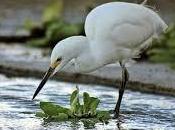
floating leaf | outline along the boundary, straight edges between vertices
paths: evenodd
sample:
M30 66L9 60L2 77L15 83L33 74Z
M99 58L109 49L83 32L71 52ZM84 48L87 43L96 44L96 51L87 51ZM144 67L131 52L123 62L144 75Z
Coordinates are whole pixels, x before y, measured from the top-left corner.
M68 115L64 113L59 113L58 115L54 116L53 115L54 120L60 121L64 121L68 120Z
M56 105L57 109L57 113L65 113L69 115L69 111L71 111L67 108L65 108L59 105Z
M100 120L107 120L111 118L110 115L109 111L97 111L97 118Z
M83 101L84 103L83 108L83 112L85 115L89 113L88 112L90 108L89 104L90 106L90 97L88 93L86 92L84 92L83 95Z
M80 117L84 116L83 115L83 105L79 105L79 107L77 107L77 109L75 113L75 116Z
M96 115L96 111L98 104L99 106L100 100L98 98L91 97L90 100L90 112L92 116L95 116Z
M57 110L57 106L50 102L40 102L40 107L44 112L46 114L50 116L57 115L58 114Z
M63 107L59 105L56 105L50 102L40 102L40 108L44 111L42 112L37 112L35 116L40 117L44 119L44 121L50 122L51 121L64 121L72 119L79 119L84 123L86 123L83 125L87 125L87 126L92 124L92 126L96 123L100 121L104 121L103 122L109 119L110 119L110 113L107 111L102 111L96 110L100 101L99 99L94 97L90 97L88 93L84 92L83 95L83 100L84 104L82 105L80 104L79 99L79 91L78 89L74 91L73 91L71 95L70 100L71 107L70 109Z
M81 119L81 122L83 122L85 128L92 129L94 129L95 124L99 122L99 120L97 119L92 118L90 119Z
M78 90L76 90L72 92L70 99L70 106L72 104L74 100L78 95Z
M71 110L73 114L77 114L78 112L79 106L80 108L79 97L79 92L80 91L76 90L72 93L70 101L71 106Z
M43 112L36 112L35 116L38 117L40 117L43 118L48 116Z
M71 111L67 108L62 107L59 105L54 105L53 103L49 102L40 102L40 107L44 112L46 114L50 116L54 115L58 115L60 113L64 113L69 114L70 112Z

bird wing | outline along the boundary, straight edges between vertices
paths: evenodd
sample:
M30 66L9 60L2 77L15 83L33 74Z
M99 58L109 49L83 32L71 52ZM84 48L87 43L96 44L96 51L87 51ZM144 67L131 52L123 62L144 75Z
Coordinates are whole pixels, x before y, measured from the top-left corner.
M138 47L148 39L154 34L154 32L153 28L150 27L152 26L147 26L147 24L139 24L127 22L123 23L118 26L116 26L112 29L111 30L108 35L109 37L108 41L109 40L111 44L117 45L117 47L121 47L130 49L134 49Z
M156 33L156 20L158 21L157 23L159 23L158 15L151 10L144 7L140 5L128 3L120 2L113 2L111 3L105 4L96 8L87 16L85 24L85 31L88 38L90 42L97 45L95 46L104 46L105 48L110 46L113 48L117 47L121 47L130 48L130 49L135 48L139 46L145 41L151 37Z

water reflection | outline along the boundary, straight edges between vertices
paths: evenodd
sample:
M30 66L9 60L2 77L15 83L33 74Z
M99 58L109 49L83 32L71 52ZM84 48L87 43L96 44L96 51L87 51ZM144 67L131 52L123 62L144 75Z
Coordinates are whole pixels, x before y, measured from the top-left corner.
M123 100L122 104L121 109L122 114L119 119L112 119L107 123L87 124L76 120L72 121L62 122L46 122L39 118L36 118L34 113L39 109L38 104L40 100L45 101L52 101L65 106L69 107L69 99L70 95L75 88L75 85L67 83L53 81L49 81L41 92L38 96L34 101L31 100L33 93L40 81L34 79L12 78L0 82L0 129L5 129L26 130L30 129L35 130L43 130L58 129L71 130L80 129L78 130L87 129L110 129L114 130L123 129L160 129L166 129L170 130L175 128L175 106L174 104L175 98L171 97L148 94L137 92L126 91ZM112 110L115 105L117 97L117 89L105 87L94 85L79 85L81 95L85 90L93 95L91 96L98 96L101 100L100 107L101 109Z

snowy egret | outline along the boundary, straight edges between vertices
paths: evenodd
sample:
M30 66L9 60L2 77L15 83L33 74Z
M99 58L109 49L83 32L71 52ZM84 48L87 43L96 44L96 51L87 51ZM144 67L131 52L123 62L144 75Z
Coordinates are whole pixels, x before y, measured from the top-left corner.
M119 95L117 103L115 107L115 114L116 118L119 114L119 111L122 98L125 88L127 82L129 78L129 74L124 64L129 60L138 56L140 52L146 48L150 45L153 38L158 38L159 35L166 30L167 26L164 21L160 18L158 14L151 9L146 7L142 3L141 5L137 4L121 2L111 2L99 6L92 10L87 16L85 23L85 30L86 36L73 36L65 39L59 42L54 48L51 55L51 62L50 67L43 79L39 85L33 96L33 100L42 88L50 76L54 74L70 64L72 64L74 72L79 73L86 73L91 72L95 70L108 64L115 63L119 62L122 69L122 78L121 85L119 88Z

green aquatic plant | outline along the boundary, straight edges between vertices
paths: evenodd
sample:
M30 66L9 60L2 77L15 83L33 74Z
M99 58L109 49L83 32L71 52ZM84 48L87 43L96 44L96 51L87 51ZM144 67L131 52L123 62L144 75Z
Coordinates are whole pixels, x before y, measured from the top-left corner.
M174 68L175 70L175 58L174 60L175 54L175 25L173 24L174 25L170 25L166 32L163 34L162 35L159 40L155 40L153 41L153 45L151 49L147 52L148 57L149 55L149 60L154 63L164 63L170 65L170 67Z
M93 123L91 122L96 123L101 121L105 122L111 118L109 111L105 111L97 110L98 104L99 106L100 101L98 98L94 97L90 97L88 93L86 92L83 93L83 104L80 103L79 92L79 90L77 89L71 94L70 101L70 108L63 107L50 102L40 102L40 107L42 111L43 112L37 112L35 116L40 117L47 121L64 121L71 120L75 119L80 120L83 122L87 122L91 124Z

